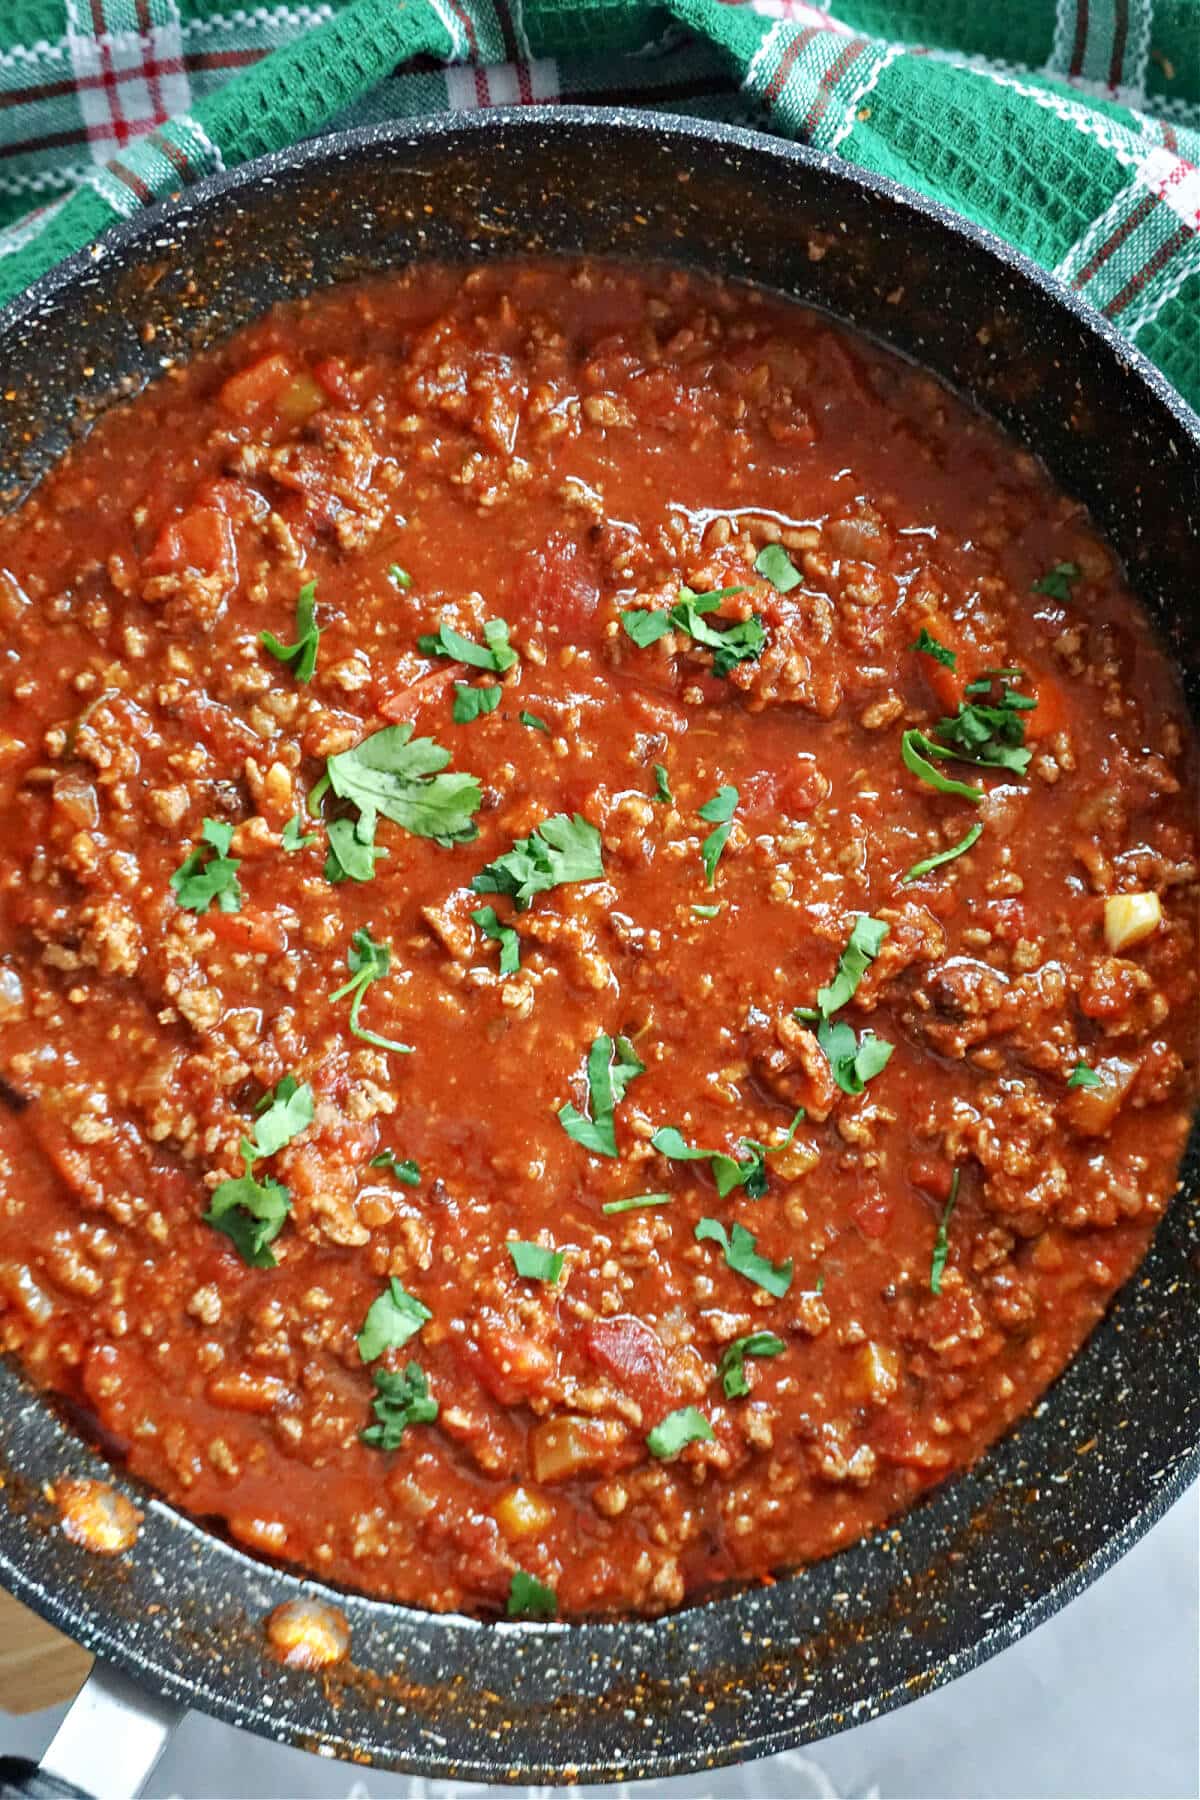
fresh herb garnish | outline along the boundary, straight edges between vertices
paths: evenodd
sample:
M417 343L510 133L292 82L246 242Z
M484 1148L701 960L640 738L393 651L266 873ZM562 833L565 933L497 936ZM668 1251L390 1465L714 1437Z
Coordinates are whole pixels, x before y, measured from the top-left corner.
M237 912L244 897L236 875L241 861L228 855L234 828L228 823L205 818L202 828L202 845L193 848L169 880L180 907L203 914L215 898L221 911ZM215 854L207 858L204 846L208 846Z
M935 756L952 757L955 753L936 744L920 730L910 729L904 732L901 739L901 755L905 766L923 782L940 792L968 799L977 804L984 799L984 790L964 783L942 774L928 758Z
M396 1180L403 1185L413 1187L420 1184L420 1169L413 1159L399 1159L393 1150L385 1149L371 1157L369 1167L385 1169Z
M471 722L495 710L501 698L500 686L478 686L456 681L452 715L453 722L461 724Z
M653 767L655 776L655 791L653 798L657 801L668 804L674 805L674 798L670 785L667 768L662 763L655 763Z
M707 904L693 903L690 910L697 918L708 920L716 917L721 913L723 903Z
M701 847L701 855L708 887L714 886L716 868L732 829L730 822L739 800L739 791L735 786L725 785L718 789L717 794L698 809L700 818L716 827L705 839Z
M721 1357L717 1372L722 1380L725 1394L729 1399L747 1395L750 1389L744 1366L746 1356L776 1357L786 1350L785 1341L769 1331L759 1331L738 1338L728 1345Z
M352 995L349 1017L349 1027L352 1034L361 1040L382 1049L398 1053L411 1053L412 1047L376 1034L359 1024L359 1014L367 989L373 982L386 976L390 965L391 951L387 944L373 942L368 929L364 927L354 931L347 957L350 978L328 997L334 1003Z
M471 917L488 938L500 944L499 973L506 976L516 972L520 964L520 938L513 927L502 924L494 908L489 905L472 911Z
M983 828L982 823L976 822L968 830L960 840L950 847L917 862L906 872L902 879L905 884L915 881L940 866L954 860L972 848L982 834Z
M722 1223L714 1219L702 1217L693 1229L696 1241L712 1240L720 1244L729 1267L777 1298L783 1297L791 1285L793 1273L792 1258L778 1265L756 1252L756 1238L739 1223L734 1223L731 1236Z
M603 1204L602 1211L609 1215L621 1214L637 1209L671 1204L672 1196L664 1191L633 1196Z
M817 1039L829 1063L836 1084L846 1093L856 1095L864 1091L865 1083L884 1069L893 1052L893 1043L876 1037L869 1029L858 1036L847 1022L822 1019L817 1026Z
M555 1618L558 1607L557 1598L553 1590L522 1569L513 1570L506 1607L506 1616L510 1618Z
M1048 572L1032 583L1032 592L1046 595L1061 602L1070 601L1072 584L1079 579L1082 572L1079 565L1070 561L1061 561L1053 566Z
M586 1060L590 1118L583 1115L569 1101L560 1108L557 1116L568 1136L594 1154L612 1157L617 1155L615 1138L614 1107L621 1102L629 1085L645 1069L627 1037L618 1036L615 1041L607 1034L602 1033L594 1040Z
M713 651L713 672L724 678L738 662L758 659L766 640L765 628L757 614L744 621L731 623L721 632L707 622L704 615L715 611L722 599L745 592L739 585L699 595L685 587L681 589L678 603L669 610L631 609L621 614L623 628L635 644L644 648L657 641L673 629L681 630L696 642Z
M509 644L509 627L504 619L486 621L483 627L484 645L478 644L442 621L437 633L419 636L418 646L423 655L443 657L498 674L504 673L519 661L518 653Z
M256 1107L257 1120L252 1140L243 1140L243 1155L249 1154L254 1161L271 1156L290 1142L312 1123L314 1115L314 1095L310 1084L297 1082L293 1075L285 1075L274 1090L266 1093Z
M713 1441L715 1436L711 1423L693 1404L673 1410L648 1433L646 1443L651 1455L659 1459L674 1458L690 1443Z
M795 1007L793 1016L807 1022L817 1021L817 1040L829 1063L837 1086L849 1094L861 1094L866 1081L881 1071L892 1054L893 1046L867 1030L860 1038L846 1022L832 1023L833 1015L852 1000L868 967L878 954L890 930L887 922L859 913L844 950L840 954L832 981L818 990L816 1007Z
M821 1015L827 1019L853 998L869 965L878 954L890 930L888 923L865 914L858 914L846 946L839 956L835 974L830 984L818 990L817 1005Z
M537 730L548 735L552 735L552 728L544 719L527 710L523 709L518 714L519 722L525 727Z
M942 1292L942 1279L949 1253L949 1241L948 1230L958 1197L961 1170L955 1167L952 1178L950 1192L938 1226L931 1262L930 1281L931 1292L937 1297Z
M940 664L951 669L956 668L956 653L936 639L926 628L922 626L917 640L909 647L914 651L928 655Z
M279 1234L291 1209L290 1191L281 1183L269 1177L261 1182L252 1175L253 1155L247 1153L249 1147L243 1139L244 1175L221 1182L212 1192L209 1210L202 1215L204 1221L222 1232L231 1239L245 1263L256 1268L276 1267L276 1259L268 1247Z
M387 573L389 580L398 588L402 590L412 589L412 575L396 563L392 563L389 567Z
M373 880L376 860L388 856L388 851L374 844L375 819L360 816L357 820L339 819L331 821L327 827L328 850L324 870L324 879L333 884L349 879L361 882Z
M805 1112L799 1108L783 1140L777 1145L767 1146L751 1138L743 1138L739 1143L746 1154L736 1159L726 1152L690 1146L676 1127L660 1127L651 1137L651 1146L671 1160L688 1161L708 1161L719 1196L723 1198L741 1185L750 1199L760 1199L767 1189L765 1157L790 1146Z
M302 683L310 682L316 666L321 629L315 624L315 581L310 581L301 588L296 605L296 642L287 646L271 631L260 632L260 643L268 652L290 668L296 680Z
M281 848L288 853L298 852L318 841L315 833L303 833L303 815L298 811L284 825L281 835Z
M539 1281L552 1285L557 1282L564 1263L564 1253L552 1250L536 1243L514 1239L509 1239L506 1245L517 1274L523 1278Z
M439 773L450 759L450 752L430 738L412 739L412 723L383 727L352 749L328 757L326 774L310 796L310 810L328 782L335 793L360 811L356 839L363 845L372 844L377 813L416 835L431 838L444 847L473 840L479 834L473 818L483 799L477 778L467 773Z
M527 908L535 894L565 883L603 879L600 832L577 813L573 819L562 813L545 820L526 838L515 842L511 850L487 865L474 878L471 885L476 892L510 894L519 910Z
M402 1372L376 1367L372 1377L377 1392L372 1405L377 1422L359 1433L363 1443L391 1452L399 1446L408 1425L433 1422L438 1417L439 1403L430 1395L425 1373L415 1361L410 1361Z
M1012 683L1021 678L1019 671L988 671L989 678L969 684L967 693L992 695L994 682L999 682L1000 692L992 704L964 698L953 717L944 717L933 727L937 742L920 746L928 754L948 755L983 768L1001 768L1023 776L1033 753L1025 746L1025 714L1036 707L1036 698L1017 692Z
M781 593L786 593L801 583L802 578L787 552L780 543L769 543L761 550L754 563L754 570L763 576Z
M1101 1085L1101 1076L1082 1060L1078 1060L1066 1084L1069 1089L1090 1088Z
M369 1307L356 1341L362 1363L372 1362L390 1348L400 1348L410 1340L433 1315L420 1301L406 1291L395 1277L390 1277L388 1285Z

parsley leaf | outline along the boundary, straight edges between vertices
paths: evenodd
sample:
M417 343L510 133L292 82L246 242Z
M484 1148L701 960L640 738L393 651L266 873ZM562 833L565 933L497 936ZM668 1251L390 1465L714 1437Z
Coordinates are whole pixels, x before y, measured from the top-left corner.
M286 822L281 834L281 846L286 853L295 853L317 842L317 834L303 832L303 815L299 811Z
M645 648L662 638L673 628L670 614L667 610L651 609L631 609L622 613L621 620L625 632L638 647Z
M711 1218L701 1218L694 1228L694 1236L697 1241L711 1240L720 1243L729 1267L777 1298L783 1297L791 1286L793 1271L792 1258L778 1266L756 1252L756 1238L739 1223L733 1225L731 1237L720 1222Z
M442 622L437 633L422 635L418 640L418 647L424 655L443 657L495 673L502 674L518 662L519 657L508 641L509 624L502 619L487 621L482 629L485 643L481 645Z
M271 631L260 632L260 644L271 654L291 669L296 680L304 684L311 680L316 666L321 629L315 624L315 581L310 581L301 588L296 605L296 643L287 646Z
M720 915L723 903L709 904L693 903L690 909L695 916L701 919L711 919Z
M413 583L411 574L395 563L391 563L389 567L387 573L389 579L398 589L405 590L411 589Z
M928 758L932 756L952 757L954 752L934 744L925 734L914 728L904 731L901 740L901 756L905 766L922 781L940 792L968 799L978 804L984 798L984 790L943 775Z
M943 1275L948 1258L949 1246L948 1228L957 1202L960 1179L960 1169L954 1168L949 1196L938 1227L931 1261L930 1288L933 1295L940 1295Z
M881 1072L891 1057L894 1047L892 1043L878 1038L869 1030L858 1037L851 1026L845 1022L822 1019L817 1028L818 1042L828 1061L835 1081L844 1092L853 1095L863 1093L866 1081Z
M276 1259L268 1247L279 1234L291 1209L291 1198L287 1187L272 1178L260 1181L251 1174L253 1155L247 1153L249 1146L243 1141L242 1151L245 1170L243 1176L224 1180L212 1192L209 1210L202 1215L204 1221L222 1232L231 1239L245 1263L256 1268L276 1267Z
M652 797L657 801L673 805L674 798L670 785L668 772L665 765L656 762L653 766L655 777L655 791Z
M726 1398L736 1398L748 1394L750 1389L744 1366L746 1356L776 1357L786 1350L785 1341L769 1331L759 1331L737 1338L726 1347L718 1366L718 1374L722 1379Z
M548 735L552 735L552 728L543 718L523 708L518 715L520 723L527 728L533 729Z
M515 842L511 850L487 865L474 878L471 885L476 892L509 894L514 898L518 911L527 908L535 894L565 883L603 879L600 832L577 813L573 819L562 813L544 820L527 838Z
M651 609L630 609L621 614L622 627L633 642L644 649L674 629L684 632L696 642L714 651L713 671L724 678L738 662L758 659L766 640L765 628L757 614L745 621L730 623L722 632L707 623L704 615L715 610L722 599L744 592L740 585L700 595L686 587L681 588L677 604L669 610Z
M373 1410L377 1422L359 1433L363 1442L386 1451L397 1449L409 1424L432 1423L438 1416L438 1402L430 1396L425 1371L414 1361L410 1361L402 1372L379 1367L372 1372L376 1391Z
M637 1195L603 1204L602 1211L607 1215L615 1215L646 1207L655 1207L671 1203L672 1196L664 1191Z
M472 911L471 917L488 938L500 944L499 974L506 976L516 972L520 964L520 939L514 928L501 923L494 908L490 905Z
M719 788L717 794L699 808L699 815L705 822L715 824L717 828L705 838L701 847L701 856L708 887L714 886L716 868L731 832L731 820L739 799L738 788L727 785Z
M917 640L909 647L914 651L928 655L940 664L951 669L956 668L956 653L936 639L926 628L922 626Z
M786 593L801 583L802 578L784 547L777 543L768 543L760 552L754 563L754 570L763 576L781 593Z
M731 819L739 800L739 792L735 786L725 785L718 789L717 794L698 809L700 817L708 823L723 823Z
M369 1167L385 1169L397 1181L403 1185L413 1187L420 1184L420 1171L415 1161L411 1159L399 1160L393 1150L385 1149L370 1158Z
M522 1569L513 1570L506 1607L506 1616L510 1618L552 1618L556 1616L558 1607L557 1598L553 1590Z
M976 822L968 830L960 840L950 847L917 862L906 872L902 879L905 884L910 883L924 876L936 868L957 858L972 848L982 834L983 828L982 823Z
M374 1361L390 1348L400 1348L410 1340L433 1315L418 1299L408 1293L395 1277L390 1277L388 1285L370 1306L356 1339L361 1361L367 1363Z
M499 704L501 693L500 686L479 686L458 682L454 682L455 696L452 711L452 718L455 723L468 723L494 711Z
M1068 561L1063 561L1056 564L1044 575L1032 583L1032 592L1046 595L1061 602L1070 601L1072 584L1079 579L1082 572L1078 564Z
M274 1091L264 1095L256 1109L258 1117L253 1140L243 1141L243 1155L248 1154L254 1160L271 1156L290 1142L312 1123L314 1115L314 1097L310 1083L299 1084L291 1074L281 1079Z
M359 1024L359 1014L365 994L371 983L386 976L390 965L391 951L387 944L373 942L368 929L364 927L354 931L347 957L350 978L328 997L332 1003L352 995L349 1017L349 1027L352 1034L361 1040L380 1048L398 1053L411 1053L412 1047L374 1033Z
M569 1101L560 1108L557 1116L568 1136L594 1154L612 1157L617 1155L615 1138L614 1109L621 1101L629 1085L645 1068L627 1038L619 1035L615 1041L603 1032L594 1040L587 1058L587 1072L590 1118L583 1115Z
M676 1127L660 1127L651 1137L651 1146L671 1160L690 1161L708 1161L719 1196L723 1198L739 1186L743 1186L749 1198L759 1199L766 1191L765 1157L790 1145L800 1122L805 1117L804 1108L799 1108L784 1139L778 1145L766 1146L753 1139L743 1138L740 1144L747 1154L737 1160L725 1152L690 1146Z
M888 923L865 914L858 914L846 946L840 955L832 982L818 990L817 1003L821 1015L827 1020L854 996L869 965L878 954L890 930Z
M651 1455L659 1459L674 1458L690 1443L713 1441L715 1436L711 1423L693 1404L678 1408L670 1413L648 1433L646 1443Z
M553 1250L532 1242L510 1239L506 1245L518 1276L554 1285L558 1279L564 1263L564 1253Z
M937 741L919 746L929 754L948 756L982 767L1001 768L1023 776L1033 753L1025 746L1025 714L1036 706L1036 698L1017 692L1011 682L1021 678L1018 671L992 671L989 678L969 684L967 693L992 696L994 680L999 682L1000 692L992 704L964 698L953 717L942 717L933 728Z
M207 859L203 846L194 847L169 880L180 907L203 914L215 898L221 911L237 912L244 897L236 875L241 861L228 855L234 828L227 823L205 818L202 828L202 842L217 853Z
M1088 1065L1084 1061L1078 1060L1066 1084L1068 1089L1089 1088L1101 1085L1101 1077Z
M374 844L375 819L365 821L361 815L357 820L339 819L331 821L327 827L328 849L324 872L325 879L333 885L349 878L362 883L373 879L375 862L390 853Z
M471 840L479 834L473 818L483 799L477 778L467 773L439 773L450 759L450 752L429 738L412 739L412 723L383 727L353 748L327 758L327 778L335 793L360 811L358 836L361 843L373 843L376 814L382 815L415 835L431 838L444 847Z

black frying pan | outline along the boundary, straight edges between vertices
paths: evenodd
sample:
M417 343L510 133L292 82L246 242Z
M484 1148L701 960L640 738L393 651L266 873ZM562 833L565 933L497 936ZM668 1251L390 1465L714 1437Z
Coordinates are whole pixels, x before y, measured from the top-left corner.
M1143 1268L1045 1402L967 1475L942 1488L890 1531L793 1577L656 1620L577 1625L488 1625L335 1594L352 1626L351 1661L322 1680L280 1667L264 1653L263 1620L276 1604L316 1585L257 1560L114 1476L147 1510L137 1547L114 1563L89 1556L62 1537L41 1485L66 1474L110 1475L104 1461L9 1367L0 1370L0 1580L49 1619L155 1692L283 1741L424 1774L535 1782L661 1775L771 1752L828 1734L908 1700L987 1658L1056 1610L1119 1557L1184 1489L1200 1463L1200 1382L1197 1378L1200 1134L1195 1133L1184 1182ZM569 250L666 259L758 282L828 308L934 370L1040 452L1062 487L1089 505L1161 626L1196 701L1200 691L1200 626L1194 532L1200 513L1200 425L1169 388L1103 321L1009 248L930 203L807 151L737 129L629 112L550 108L355 132L266 158L114 231L0 314L0 470L12 505L94 412L276 301L313 286L410 261Z

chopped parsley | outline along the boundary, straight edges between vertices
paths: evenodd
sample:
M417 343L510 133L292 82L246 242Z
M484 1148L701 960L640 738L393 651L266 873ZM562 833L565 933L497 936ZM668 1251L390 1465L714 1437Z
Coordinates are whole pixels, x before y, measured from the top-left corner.
M628 1038L619 1035L615 1040L603 1032L593 1041L586 1063L590 1117L580 1113L571 1102L564 1103L557 1115L568 1136L594 1154L612 1157L617 1155L613 1109L621 1102L630 1083L644 1071L645 1066L637 1056Z
M550 1249L536 1243L514 1239L509 1239L506 1246L517 1274L521 1277L553 1285L560 1276L564 1261L564 1253Z
M296 605L296 642L287 646L271 631L260 632L260 643L270 654L289 667L298 682L308 683L315 672L321 630L315 623L315 581L310 581L301 588Z
M722 1355L717 1372L722 1380L726 1398L736 1398L748 1394L750 1389L744 1366L746 1356L776 1357L786 1350L785 1341L770 1331L758 1331L738 1338L729 1344Z
M203 915L215 899L222 912L237 912L241 907L243 895L237 876L241 861L228 855L234 828L228 823L205 818L202 828L202 844L193 848L169 880L180 907ZM205 845L216 854L207 857Z
M956 1167L953 1173L949 1195L937 1229L931 1262L930 1289L935 1296L940 1296L942 1289L942 1279L949 1253L949 1226L957 1202L960 1180L960 1170Z
M548 735L552 735L552 728L543 718L523 708L518 715L520 723L527 728L533 729Z
M451 753L430 738L412 739L412 723L382 727L351 749L328 757L325 777L313 791L309 808L329 784L337 796L356 807L360 815L354 838L362 846L373 846L376 815L381 815L416 835L430 838L444 847L473 840L479 833L473 818L483 799L477 778L465 772L442 773Z
M717 794L698 809L700 818L716 827L705 839L701 847L701 857L709 888L714 885L716 868L731 832L731 820L739 800L739 791L735 786L725 785L718 789Z
M257 1120L253 1140L243 1140L243 1155L249 1154L253 1160L271 1156L283 1148L311 1124L314 1116L314 1097L310 1083L297 1083L295 1076L287 1075L282 1078L275 1089L265 1094L256 1107Z
M708 920L716 917L721 913L723 903L707 904L693 903L690 910L697 918Z
M926 627L922 627L917 639L910 647L913 651L927 655L940 664L953 670L956 666L956 653L933 636Z
M209 1210L202 1215L204 1221L229 1236L245 1263L256 1268L276 1267L276 1258L268 1247L280 1233L291 1209L289 1189L270 1176L261 1182L252 1175L253 1155L247 1155L248 1146L243 1139L244 1175L221 1182L212 1192Z
M1088 1065L1084 1061L1078 1060L1066 1084L1068 1089L1091 1088L1101 1085L1101 1077Z
M662 763L655 763L653 767L655 776L655 791L653 797L656 801L673 805L675 800L670 785L667 768Z
M817 1021L817 1038L838 1086L848 1094L862 1094L866 1081L883 1070L892 1053L893 1045L866 1030L860 1038L846 1022L833 1022L833 1015L852 1000L869 965L879 953L890 928L887 922L859 913L844 950L840 954L832 981L818 990L816 1007L796 1007L793 1016L804 1021Z
M923 782L940 792L968 799L977 804L984 798L984 790L964 783L942 774L929 759L934 756L952 757L956 753L933 743L928 736L916 729L908 729L903 733L901 741L901 756L905 766Z
M452 716L453 722L461 724L471 722L494 711L500 702L501 692L500 686L478 686L456 681Z
M854 1095L863 1093L866 1081L879 1074L890 1060L894 1047L891 1042L878 1038L869 1029L859 1036L847 1022L822 1019L817 1028L818 1042L828 1061L836 1084L846 1093Z
M759 1199L767 1190L765 1160L767 1156L790 1145L805 1114L804 1109L799 1108L784 1139L778 1145L766 1146L754 1139L742 1138L741 1147L747 1154L736 1159L726 1152L690 1146L676 1127L661 1127L651 1137L651 1146L671 1160L690 1161L708 1161L719 1196L723 1198L739 1186L744 1188L748 1198Z
M1061 602L1070 601L1073 583L1080 578L1082 572L1079 564L1069 561L1058 562L1045 574L1032 583L1032 591L1052 598Z
M766 640L766 632L761 619L756 614L747 620L729 624L722 631L707 623L705 615L715 611L723 599L745 592L739 585L699 595L687 587L681 588L678 603L668 610L652 609L632 609L621 613L622 626L633 642L644 649L674 629L682 631L696 642L713 651L713 672L724 678L737 663L759 658Z
M398 1053L411 1053L412 1047L376 1034L359 1024L359 1014L367 989L373 982L386 976L390 965L391 951L387 944L373 942L368 929L364 927L354 931L347 957L350 978L328 997L334 1003L351 995L349 1026L352 1035L376 1047Z
M968 830L960 840L950 847L917 862L906 872L902 879L905 884L915 881L940 866L954 860L972 848L982 834L983 828L982 823L976 822Z
M494 908L489 905L472 911L471 918L488 938L500 944L499 972L503 977L516 972L520 964L520 939L515 929L501 923Z
M317 842L317 834L311 833L306 834L303 830L303 815L298 811L284 825L281 835L281 846L286 853L298 852Z
M713 1441L715 1436L711 1423L693 1404L673 1410L648 1433L646 1443L651 1455L659 1459L674 1458L690 1443Z
M664 1191L637 1195L603 1204L602 1211L607 1215L617 1215L637 1209L662 1206L671 1203L673 1197Z
M410 590L413 584L413 579L410 573L397 564L393 562L389 567L387 573L389 579L399 590Z
M339 819L331 821L327 827L328 848L324 871L325 880L333 884L349 879L361 882L373 880L376 860L388 856L388 851L374 844L375 819L365 819L361 815L357 820Z
M385 1169L399 1184L414 1187L420 1184L420 1169L413 1159L399 1159L393 1150L385 1149L370 1158L369 1167Z
M865 914L858 914L846 946L839 957L834 977L830 984L819 989L816 1002L820 1013L826 1020L853 998L869 965L877 956L890 930L888 923Z
M510 1618L547 1619L556 1617L558 1606L557 1598L553 1590L522 1569L513 1570L506 1607L506 1616Z
M526 838L515 842L511 850L487 865L474 878L471 885L476 892L511 894L519 911L527 908L535 894L566 883L602 880L604 872L599 831L579 815L557 814L545 820Z
M443 657L501 675L518 662L518 654L509 643L509 628L505 619L488 620L483 627L483 645L463 635L443 621L437 633L422 635L418 640L418 647L423 655Z
M754 563L754 570L764 577L781 593L786 593L801 583L802 578L787 552L780 543L769 543L761 550Z
M986 671L984 677L967 685L966 694L982 698L963 699L953 717L943 717L933 728L937 742L921 746L927 753L949 755L979 767L1001 768L1021 776L1026 772L1032 753L1025 745L1025 714L1037 707L1035 697L1018 692L1013 684L1022 678L1018 670Z
M377 1367L372 1373L376 1391L373 1406L376 1422L360 1433L362 1442L385 1451L392 1451L399 1447L405 1430L409 1425L434 1422L439 1414L438 1402L430 1395L425 1373L415 1361L410 1361L402 1372Z
M693 1229L696 1241L712 1240L720 1244L724 1252L726 1263L730 1268L777 1298L783 1297L791 1285L793 1273L793 1259L777 1265L757 1252L755 1236L738 1223L734 1223L731 1235L721 1222L704 1216Z
M369 1307L356 1341L362 1363L373 1362L390 1348L402 1348L432 1316L430 1310L406 1291L395 1277L390 1277L388 1285Z

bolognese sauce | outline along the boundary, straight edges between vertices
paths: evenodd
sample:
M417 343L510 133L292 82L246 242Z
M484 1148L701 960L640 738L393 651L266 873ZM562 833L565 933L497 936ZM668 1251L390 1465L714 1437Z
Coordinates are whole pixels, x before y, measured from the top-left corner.
M547 262L393 274L284 307L107 413L0 530L0 1339L39 1384L69 1397L136 1476L252 1549L345 1585L427 1608L538 1616L664 1611L727 1582L763 1578L848 1544L969 1463L1045 1390L1139 1261L1172 1193L1197 1078L1196 751L1173 674L1109 549L1034 459L922 372L794 304L675 271Z

